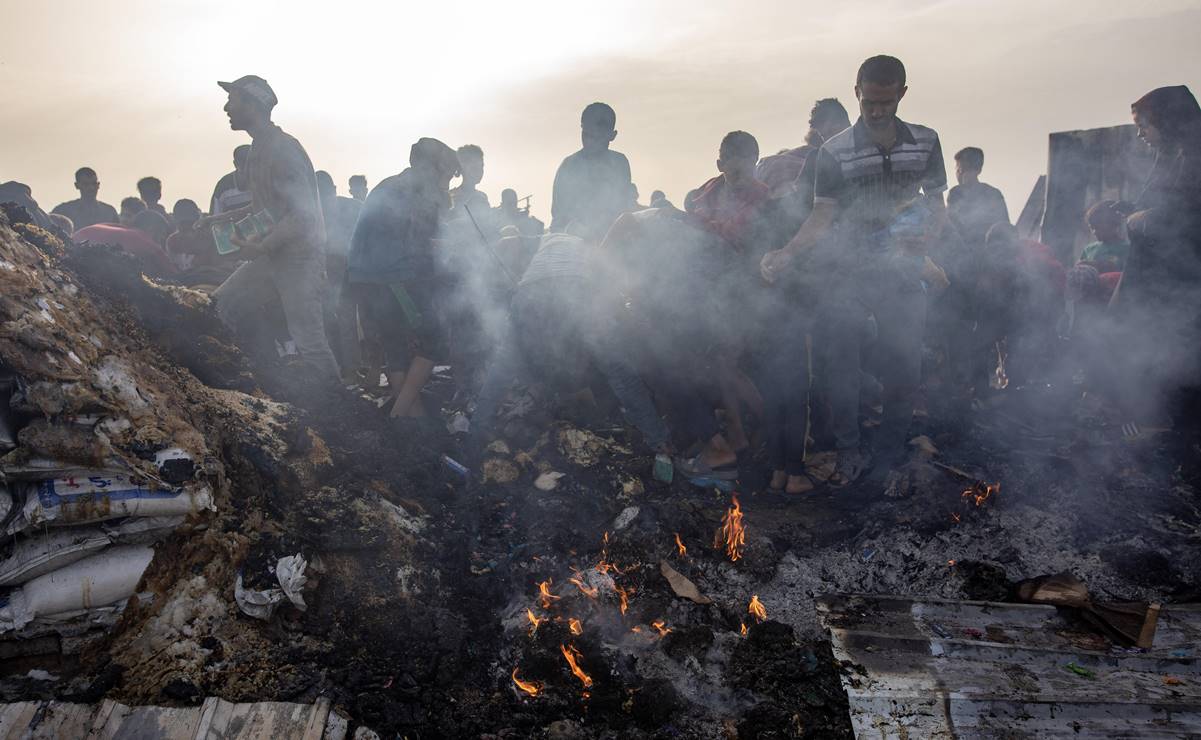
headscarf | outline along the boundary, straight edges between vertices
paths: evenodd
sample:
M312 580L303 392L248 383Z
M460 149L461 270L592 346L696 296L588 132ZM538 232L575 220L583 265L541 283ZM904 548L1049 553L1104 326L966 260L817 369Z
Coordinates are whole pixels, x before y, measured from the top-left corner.
M1201 153L1201 107L1187 86L1178 85L1157 88L1146 94L1131 105L1132 112L1145 116L1161 132L1167 143L1193 153Z

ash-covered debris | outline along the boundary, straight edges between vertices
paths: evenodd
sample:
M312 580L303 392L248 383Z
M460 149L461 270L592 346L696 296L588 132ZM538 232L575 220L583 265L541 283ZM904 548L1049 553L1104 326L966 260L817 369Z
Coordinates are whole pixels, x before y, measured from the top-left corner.
M54 622L0 637L13 662L3 681L6 695L190 704L212 694L232 700L307 700L327 694L359 725L426 736L492 733L496 736L832 737L850 735L835 665L813 619L812 596L830 590L914 593L962 598L1008 598L1012 582L1044 572L1075 571L1100 595L1167 600L1195 589L1196 556L1178 535L1199 521L1187 481L1135 467L1124 451L1087 479L1043 451L1029 461L986 424L960 435L927 421L928 443L915 443L911 497L881 500L855 488L804 497L749 491L737 495L652 479L650 457L615 436L564 424L491 446L487 455L515 471L508 481L467 488L438 456L463 456L449 437L432 433L408 444L369 401L351 395L288 403L227 388L250 377L241 359L214 389L180 366L140 323L148 309L160 316L159 333L218 331L203 301L147 283L145 290L104 289L109 272L68 256L69 271L6 228L1 258L21 268L9 272L2 355L20 379L13 396L18 429L5 462L10 491L75 468L109 467L155 491L204 486L213 503L170 520L106 519L17 535L19 545L69 540L75 563L52 562L61 571L154 543L153 559L110 606L95 605L73 623ZM244 615L234 596L239 577L245 590L284 592L277 566L298 554L306 563L300 605L286 594L267 621ZM978 507L963 480L931 464L933 460L1004 485ZM1140 508L1098 529L1095 507L1118 502L1140 491ZM1124 487L1094 486L1097 473L1124 482ZM535 485L550 472L555 485Z

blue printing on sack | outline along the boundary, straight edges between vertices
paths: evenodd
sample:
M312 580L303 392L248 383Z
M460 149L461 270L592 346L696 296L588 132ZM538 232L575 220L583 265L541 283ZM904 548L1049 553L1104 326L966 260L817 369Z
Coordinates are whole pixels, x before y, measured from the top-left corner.
M52 507L64 502L69 504L84 499L102 497L112 501L135 499L161 499L176 497L184 489L164 490L155 490L141 487L107 489L105 484L111 485L111 478L91 477L86 479L94 486L103 490L74 493L70 492L58 492L55 488L55 480L42 480L37 485L38 497L43 506Z

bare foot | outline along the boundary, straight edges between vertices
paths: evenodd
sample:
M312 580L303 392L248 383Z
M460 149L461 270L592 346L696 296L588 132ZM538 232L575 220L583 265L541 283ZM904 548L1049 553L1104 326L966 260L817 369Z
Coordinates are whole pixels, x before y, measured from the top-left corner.
M769 488L774 491L783 491L789 478L784 470L774 470L769 484Z
M791 475L787 477L787 483L785 489L785 493L790 494L801 494L813 491L816 487L813 481L806 475Z

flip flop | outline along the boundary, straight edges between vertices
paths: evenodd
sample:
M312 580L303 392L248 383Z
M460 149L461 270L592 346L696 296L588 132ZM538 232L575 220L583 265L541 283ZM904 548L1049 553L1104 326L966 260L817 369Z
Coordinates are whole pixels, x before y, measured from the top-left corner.
M702 456L699 454L694 457L679 461L677 468L683 475L689 478L710 478L720 480L736 480L739 472L737 462L716 466L711 466L703 461Z

